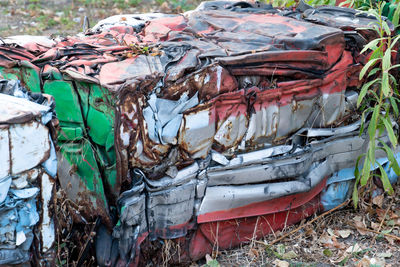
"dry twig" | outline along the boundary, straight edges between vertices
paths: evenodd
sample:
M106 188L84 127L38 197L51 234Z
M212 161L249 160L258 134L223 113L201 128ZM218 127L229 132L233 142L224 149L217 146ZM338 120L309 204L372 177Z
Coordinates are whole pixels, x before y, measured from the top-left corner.
M383 235L393 239L395 239L399 241L400 241L400 237L395 235L379 232L379 231L371 229L358 226L357 226L354 224L350 223L348 224L356 228L357 229L363 230L364 231L368 231L379 235Z
M391 202L387 208L382 219L378 228L376 231L379 233L382 227L386 217L388 213L388 212L392 206L394 201L394 197ZM375 243L376 236L374 236L372 240L372 243Z
M278 242L295 233L309 225L321 218L347 205L350 201L351 200L348 200L343 203L332 209L323 213L315 218L293 230L274 240L271 243L267 244L265 242L261 242L265 245L269 245L270 246Z

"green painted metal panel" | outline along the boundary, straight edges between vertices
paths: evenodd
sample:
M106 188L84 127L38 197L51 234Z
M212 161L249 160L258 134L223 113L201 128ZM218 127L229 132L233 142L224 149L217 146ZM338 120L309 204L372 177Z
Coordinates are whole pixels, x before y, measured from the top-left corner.
M17 80L17 79L21 80L20 77L19 73L19 69L13 68L9 69L2 67L0 67L0 72L1 76L2 76L6 79L13 80Z
M109 139L110 133L113 133L114 113L114 109L108 105L109 100L109 96L100 87L96 85L79 82L77 82L76 85L81 102L81 106L84 119L86 122L88 133L92 141L101 146L105 146L108 139Z
M90 89L86 83L78 82L74 82L75 86L76 86L76 90L79 96L80 100L80 104L82 112L83 119L87 122L87 118L89 106L89 101Z
M8 68L0 67L0 73L4 78L12 80L20 80L22 85L28 89L29 91L36 92L41 92L41 87L39 75L38 71L35 69L28 66L31 66L27 63L24 63L26 64L20 63L26 66L25 67L13 68Z
M83 119L87 128L86 134L88 141L89 139L96 154L96 157L103 180L110 194L115 196L116 199L119 195L119 185L117 181L116 168L116 155L114 149L114 124L115 116L114 107L109 103L112 103L113 99L110 94L109 91L95 84L91 84L83 82L74 81L78 95L79 95Z
M39 74L39 72L35 69L27 67L22 67L21 69L20 67L22 81L24 85L29 91L36 92L41 92L41 84Z
M95 109L91 107L90 106L87 119L88 131L89 134L93 141L98 144L102 146L105 146L110 133L113 133L113 125L112 123L104 113L100 112Z
M83 137L83 131L81 127L61 127L60 131L58 134L58 140L61 141L74 141L81 140Z
M63 122L73 122L81 124L83 128L83 119L81 111L79 98L70 82L62 81L45 81L43 91L47 94L51 95L55 98L56 104L56 114L60 122L60 125L63 126Z
M113 131L111 132L110 132L107 138L105 146L107 152L108 151L113 151L115 155L114 148L114 131Z
M26 88L33 92L43 92L54 97L56 104L56 114L60 124L58 135L58 144L62 155L73 168L75 174L79 177L80 199L86 194L86 201L91 202L103 219L108 216L108 205L105 194L105 190L117 200L119 194L120 186L118 182L116 168L116 157L114 145L114 129L115 113L113 105L116 101L107 90L97 85L74 81L68 77L64 77L58 72L52 72L44 78L44 84L41 84L39 71L27 63L17 68L8 68L0 67L0 74L7 79L19 79Z
M46 77L44 77L44 79L49 80L61 80L63 79L62 75L58 70L57 72L54 68L54 70L50 71Z
M95 153L89 141L84 140L81 142L68 142L60 145L60 151L71 166L75 166L74 171L81 179L81 186L79 189L81 193L87 194L86 198L98 209L100 214L108 214L108 205L104 191L104 187ZM85 196L80 196L81 198L85 198Z

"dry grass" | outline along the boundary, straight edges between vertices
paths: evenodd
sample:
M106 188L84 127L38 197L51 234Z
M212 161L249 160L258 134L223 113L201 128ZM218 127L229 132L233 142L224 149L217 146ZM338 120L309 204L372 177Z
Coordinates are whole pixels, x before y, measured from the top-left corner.
M90 252L95 234L94 230L96 226L96 222L87 222L80 216L79 207L67 197L64 191L60 189L56 195L55 216L57 240L56 249L56 266L69 266L73 267L78 266L93 266L95 260L93 256L94 254ZM75 223L80 221L82 223Z
M249 243L231 251L220 251L216 259L221 266L279 266L277 259L286 262L291 266L395 266L399 266L400 256L398 239L392 237L400 237L400 214L399 187L394 196L371 198L363 201L360 209L356 211L349 205L342 209L318 218L311 224L307 223L315 217L304 220L298 225L289 226L279 232L266 236L263 240L257 241L253 240ZM299 231L288 236L281 241L271 245L280 237L300 227Z

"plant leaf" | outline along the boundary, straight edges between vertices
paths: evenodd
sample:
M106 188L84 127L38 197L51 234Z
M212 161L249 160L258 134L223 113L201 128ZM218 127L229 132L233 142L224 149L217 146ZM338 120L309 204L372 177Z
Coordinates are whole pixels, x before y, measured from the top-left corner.
M364 164L362 170L361 176L360 183L361 186L365 186L367 183L370 176L371 164L370 159L369 161L368 153L365 157Z
M371 41L367 44L364 47L360 53L361 54L362 54L368 50L369 49L371 49L371 51L373 47L375 49L373 49L374 51L377 47L376 46L379 42L379 41L383 39L384 38L379 38L375 39Z
M389 179L388 178L386 171L383 169L382 165L378 163L379 168L381 173L381 180L384 188L390 195L394 192Z
M369 59L370 60L377 58L381 59L383 55L382 50L381 50L383 45L381 42L378 48L374 50Z
M397 64L392 66L387 70L389 70L400 67L400 64ZM400 36L400 35L399 34L399 36Z
M400 10L400 6L397 2L397 6L395 11L393 15L392 22L395 27L397 27L399 24Z
M390 92L389 77L389 73L386 71L385 70L382 74L381 88L383 93L384 93L385 97L387 97L388 96Z
M358 205L358 191L357 184L355 184L352 195L353 205L354 203L354 208L356 209Z
M386 21L382 20L382 25L385 31L387 36L390 36L391 34L390 28L389 27Z
M361 119L360 129L359 136L361 136L364 131L365 121L365 112L366 112L365 110L362 114Z
M383 71L385 71L389 70L389 69L391 65L391 49L386 49L386 51L385 51L382 63L382 67Z
M374 58L376 59L369 60L367 64L363 67L360 73L359 77L360 81L364 76L367 70L375 64L380 58Z
M378 78L377 78L373 80L368 82L369 83L365 83L362 87L357 101L357 107L359 107L363 99L367 93L368 92L368 88L373 84L377 82L380 79Z
M374 107L372 115L368 128L368 133L370 137L370 140L374 140L377 128L378 117L380 109L380 107L377 103Z
M390 46L391 51L392 50L400 38L400 35L397 35L392 41L391 45Z
M380 68L375 68L373 69L369 72L367 77L369 77L373 75L377 72L380 71Z
M356 178L356 179L353 190L352 197L353 202L355 210L357 208L358 204L358 187L360 179L359 164L359 163L361 159L364 154L363 154L359 156L358 155L356 162L354 174Z
M375 162L376 146L376 141L374 140L370 140L369 143L369 147L367 153L367 157L368 157L371 164L373 164Z
M395 99L396 98L390 97L389 100L393 109L394 114L397 118L399 115L399 111L398 106Z
M382 122L383 122L388 133L388 135L393 147L395 148L397 145L397 139L395 135L392 127L392 123L390 122L389 118L383 117L381 117Z
M396 175L400 176L400 168L399 164L396 159L392 150L387 144L380 140L380 142L383 146L383 148L386 153L391 164L391 166L393 170L396 174Z
M389 80L392 82L393 86L396 86L397 84L396 78L390 73L389 74Z

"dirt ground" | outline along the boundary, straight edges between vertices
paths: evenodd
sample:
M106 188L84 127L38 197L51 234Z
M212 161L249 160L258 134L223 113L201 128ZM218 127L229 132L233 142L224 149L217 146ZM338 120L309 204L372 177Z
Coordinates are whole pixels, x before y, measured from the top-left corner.
M210 255L205 259L192 265L221 266L334 266L400 266L400 254L399 250L400 238L400 211L399 192L394 196L386 197L380 196L366 200L361 203L361 208L355 211L351 204L341 209L323 216L311 218L293 226L288 227L282 231L274 233L261 240L253 240L248 244L231 251L215 251L214 255ZM99 20L112 15L155 11L168 12L177 12L195 7L196 3L182 0L172 0L168 2L161 0L62 0L56 1L18 0L0 1L0 37L25 34L54 36L75 34L82 31L83 20L86 15L92 26ZM273 245L269 245L283 235L294 230L298 230ZM313 223L309 223L312 219L316 219Z
M272 234L259 241L253 241L249 244L235 250L219 252L216 260L222 266L304 266L357 266L362 267L371 266L400 266L399 238L400 220L400 214L398 194L400 193L398 189L395 196L385 198L381 195L363 203L358 211L354 210L352 203L341 209L320 217L316 215L296 225L289 227L281 232ZM295 230L299 230L271 246L269 245L280 237ZM309 222L317 217L314 223Z
M82 31L83 23L85 16L89 19L90 26L93 26L100 20L113 15L122 14L130 14L152 12L159 12L170 13L183 11L191 9L197 5L197 0L172 0L170 3L163 0L50 0L46 1L40 0L0 0L0 37L4 38L8 36L26 34L35 35L62 36L75 34Z

